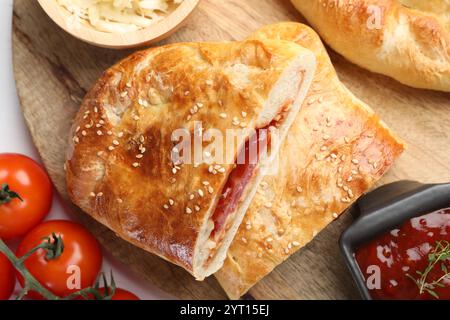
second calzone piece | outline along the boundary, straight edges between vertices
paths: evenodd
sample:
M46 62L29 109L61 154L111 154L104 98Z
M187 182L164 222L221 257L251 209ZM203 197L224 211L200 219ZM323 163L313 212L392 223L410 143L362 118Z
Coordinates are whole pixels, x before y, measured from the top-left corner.
M279 151L279 160L272 174L263 180L238 232L230 248L224 267L215 275L230 298L237 299L287 258L314 238L316 234L341 214L348 206L373 185L390 167L403 150L405 146L386 126L368 106L356 98L339 80L326 51L317 34L307 26L296 23L283 23L266 27L254 34L252 38L265 39L283 39L297 42L315 53L317 60L317 71L308 96Z
M270 143L271 151L259 154L259 162L235 165L236 157L250 141L254 141L256 129L277 128L277 137L265 136L270 142L283 140L296 115L310 85L315 69L315 58L311 52L294 43L277 40L250 40L236 43L184 43L155 48L136 53L109 69L86 96L73 126L67 158L67 188L73 202L97 220L111 229L124 239L143 249L158 255L184 268L200 280L215 272L222 266L227 251L263 175L269 154L276 154L280 143ZM222 150L232 161L214 161L210 151L211 137L224 138L229 130L241 131L235 147Z

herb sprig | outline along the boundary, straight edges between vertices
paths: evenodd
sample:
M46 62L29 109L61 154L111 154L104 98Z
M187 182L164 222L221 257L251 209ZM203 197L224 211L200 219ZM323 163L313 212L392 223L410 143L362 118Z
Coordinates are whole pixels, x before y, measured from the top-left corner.
M412 280L418 286L420 294L428 293L435 298L439 300L439 296L435 290L437 287L444 288L445 286L443 282L447 279L450 280L450 273L447 266L447 261L450 260L450 243L444 240L442 241L437 241L434 249L428 256L428 265L424 271L417 270L416 273L420 278L415 278L409 274L405 275ZM430 282L428 278L429 274L439 263L440 268L443 273L443 275L439 278Z

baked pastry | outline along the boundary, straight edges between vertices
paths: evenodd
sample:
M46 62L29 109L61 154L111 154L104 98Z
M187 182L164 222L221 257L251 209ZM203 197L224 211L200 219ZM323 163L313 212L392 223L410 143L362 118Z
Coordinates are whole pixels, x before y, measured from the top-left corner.
M392 77L402 83L413 87L450 92L450 2L446 0L291 0L295 6L321 36L328 45L352 62L366 69Z
M315 71L315 57L311 52L291 42L276 40L249 40L244 42L222 43L181 43L146 50L132 55L106 71L86 96L74 121L66 163L66 177L69 196L76 205L124 239L143 249L158 255L184 268L200 281L222 267L228 248L269 162L270 157L275 154L294 119L310 85ZM218 150L209 149L212 144L208 139L215 138L217 133L224 137L232 129L239 133L238 148L227 149L227 162L216 162ZM273 141L254 160L236 163L240 154L253 143L263 142L256 129L269 128L264 138Z
M364 192L368 190L389 168L404 149L404 143L397 138L368 106L356 98L339 80L326 51L317 34L307 26L297 23L283 23L264 27L253 35L252 39L280 39L293 41L311 50L317 57L317 71L307 97L279 151L278 171L274 175L266 176L261 183L229 250L223 268L214 274L230 298L237 299L287 258L309 242Z

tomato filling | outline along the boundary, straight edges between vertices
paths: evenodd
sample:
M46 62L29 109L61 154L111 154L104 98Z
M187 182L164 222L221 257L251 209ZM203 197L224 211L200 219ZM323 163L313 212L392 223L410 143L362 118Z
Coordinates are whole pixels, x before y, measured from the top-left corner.
M244 152L244 155L240 154L237 159L245 159L244 163L236 163L234 168L230 174L220 197L215 210L211 218L214 223L214 229L210 237L214 238L217 234L219 232L224 229L229 216L235 211L246 186L252 177L260 156L267 148L270 138L268 127L264 128L267 133L261 134L262 130L259 128L255 134L257 136L246 141L245 146L240 152L240 153ZM256 154L249 151L251 150L257 150Z

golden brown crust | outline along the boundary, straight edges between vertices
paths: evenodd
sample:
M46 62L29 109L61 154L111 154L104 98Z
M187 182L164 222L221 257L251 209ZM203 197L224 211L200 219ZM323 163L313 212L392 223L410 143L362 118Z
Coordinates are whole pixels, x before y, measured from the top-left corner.
M353 96L339 80L326 51L316 33L307 26L296 23L283 23L262 28L251 37L261 39L269 38L294 41L314 52L317 60L317 71L311 89L296 119L280 149L278 169L274 175L265 177L228 252L228 256L223 268L215 275L231 299L237 299L288 257L310 241L363 193L373 186L376 181L385 173L404 149L404 145L380 120L368 106Z
M450 92L450 3L444 0L306 0L291 0L296 7L305 17L314 28L332 48L354 63L373 72L380 73L391 77L402 83L413 87Z
M171 138L175 129L186 128L194 136L194 121L202 121L204 130L214 128L224 133L226 129L235 128L233 118L239 119L239 127L251 129L263 126L260 117L272 88L289 64L307 51L292 42L250 40L238 43L184 43L155 48L135 53L107 70L85 98L73 125L66 163L68 192L73 202L97 220L116 232L119 236L141 248L159 255L193 273L194 250L199 233L209 215L219 193L233 167L227 164L219 174L210 174L207 164L173 164L171 155L174 145Z

